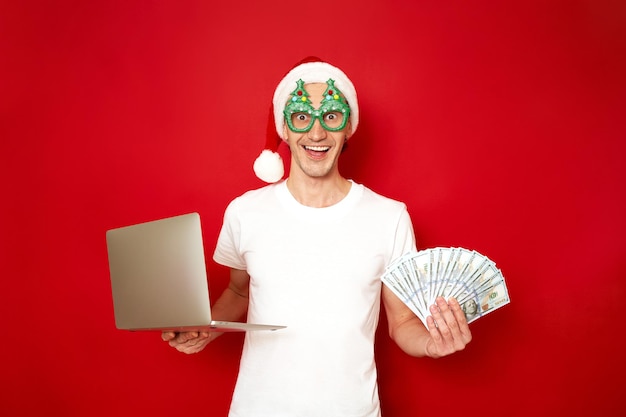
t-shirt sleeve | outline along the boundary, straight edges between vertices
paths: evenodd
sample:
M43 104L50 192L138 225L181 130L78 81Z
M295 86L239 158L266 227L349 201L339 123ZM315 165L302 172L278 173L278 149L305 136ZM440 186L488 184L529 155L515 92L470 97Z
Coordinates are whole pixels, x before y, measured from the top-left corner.
M246 264L240 250L241 232L241 225L237 208L237 198L230 203L225 212L224 219L213 256L214 261L220 264L228 267L242 270L246 270Z
M395 234L395 238L390 261L392 261L409 252L416 250L416 241L413 227L411 219L406 207L404 204L399 216Z

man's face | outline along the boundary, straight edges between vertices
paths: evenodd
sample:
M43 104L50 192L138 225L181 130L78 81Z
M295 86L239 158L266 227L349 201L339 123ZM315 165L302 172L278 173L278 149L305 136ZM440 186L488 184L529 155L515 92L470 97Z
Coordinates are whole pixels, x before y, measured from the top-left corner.
M294 132L288 128L287 124L284 125L284 135L290 148L292 159L291 171L298 170L310 177L317 178L322 178L338 171L338 158L351 130L350 122L342 129L338 131L329 131L323 128L320 121L316 119L308 132ZM321 104L327 87L326 83L311 83L304 86L313 107L317 109Z
M473 300L469 300L463 304L463 310L465 314L473 315L477 313L478 308L477 307L477 303Z

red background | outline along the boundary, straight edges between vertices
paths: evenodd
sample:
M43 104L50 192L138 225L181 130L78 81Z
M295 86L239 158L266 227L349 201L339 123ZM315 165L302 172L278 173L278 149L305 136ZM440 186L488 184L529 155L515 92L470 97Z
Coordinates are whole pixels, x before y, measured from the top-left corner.
M352 78L360 95L362 123L342 161L343 173L381 193L408 203L420 247L459 246L475 249L495 260L507 279L512 304L472 324L474 340L464 352L439 360L407 358L388 338L382 322L377 344L381 397L385 416L465 415L550 416L623 415L624 335L625 212L626 6L620 1L349 1L301 5L292 2L118 1L1 1L0 6L0 142L2 176L1 247L2 300L0 314L3 328L0 415L14 416L226 415L241 350L242 335L226 336L199 355L186 356L171 350L156 334L119 332L114 326L105 243L106 229L192 211L201 212L208 258L212 253L226 203L244 191L262 185L251 171L252 162L262 148L269 102L275 85L290 66L310 53L341 66ZM214 298L227 284L227 271L209 261L210 287Z

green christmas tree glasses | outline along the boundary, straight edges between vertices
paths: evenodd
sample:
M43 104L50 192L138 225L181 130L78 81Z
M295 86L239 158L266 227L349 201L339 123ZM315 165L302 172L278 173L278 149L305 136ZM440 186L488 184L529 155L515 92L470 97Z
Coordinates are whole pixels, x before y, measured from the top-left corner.
M314 109L309 98L309 95L304 88L304 82L298 79L296 89L291 93L291 97L283 112L289 129L296 133L308 132L312 127L316 119L320 121L321 126L325 129L333 132L342 130L346 125L350 115L350 108L340 91L334 85L334 80L330 79L326 82L327 87L323 96L323 99L319 109Z

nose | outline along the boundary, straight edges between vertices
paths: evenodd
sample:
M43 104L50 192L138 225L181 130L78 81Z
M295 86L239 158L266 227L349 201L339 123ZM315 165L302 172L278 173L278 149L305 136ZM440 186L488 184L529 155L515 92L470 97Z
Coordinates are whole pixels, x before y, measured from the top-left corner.
M323 128L319 119L315 119L313 125L309 131L308 136L310 139L318 141L324 139L326 136L326 130Z

